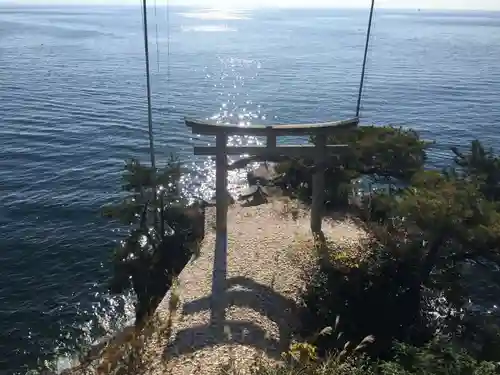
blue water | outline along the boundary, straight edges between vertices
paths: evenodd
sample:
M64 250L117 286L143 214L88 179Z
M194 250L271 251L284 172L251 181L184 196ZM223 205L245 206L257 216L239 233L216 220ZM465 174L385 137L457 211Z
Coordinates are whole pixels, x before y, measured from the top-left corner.
M99 208L116 197L123 160L132 156L148 161L148 148L141 13L139 8L5 7L0 7L0 374L11 374L35 367L38 361L52 360L117 328L130 318L131 307L128 297L108 297L104 284L108 275L108 258L119 231L98 217ZM171 8L168 17L165 8L149 9L152 67L154 118L157 158L163 160L173 151L200 173L187 188L208 192L213 184L212 162L192 157L192 145L210 142L191 135L182 123L183 116L211 117L231 122L278 122L338 119L354 115L368 11L337 10L276 10L237 12L209 12L198 9ZM415 127L425 138L435 140L430 161L439 166L448 156L448 148L478 137L494 147L499 142L500 104L500 13L401 12L376 10L362 110L363 123L392 124ZM255 138L232 138L233 144L257 142Z

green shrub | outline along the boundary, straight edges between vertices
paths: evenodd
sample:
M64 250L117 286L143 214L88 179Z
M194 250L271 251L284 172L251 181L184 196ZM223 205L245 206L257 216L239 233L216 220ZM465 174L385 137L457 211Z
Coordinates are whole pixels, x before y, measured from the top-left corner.
M430 143L422 141L417 132L389 126L363 126L353 130L346 130L338 133L328 139L328 144L345 144L350 147L339 156L333 156L327 159L324 166L316 166L313 160L299 159L283 162L278 167L278 171L285 175L283 183L293 191L296 197L306 202L310 202L312 190L312 176L317 167L325 168L326 201L328 205L338 207L348 205L348 195L352 188L352 180L363 176L382 176L393 177L403 181L409 181L414 174L422 169L426 159L425 150Z
M274 365L270 365L258 358L253 362L251 375L494 375L500 373L500 367L498 363L485 361L478 361L464 350L456 347L450 343L445 341L435 340L422 347L418 347L402 343L396 343L393 348L393 359L382 361L372 360L364 355L352 355L343 359L339 359L338 355L330 355L322 360L316 361L306 360L291 362L286 362ZM241 375L238 371L229 365L220 370L220 375Z
M326 326L332 326L338 315L345 317L341 324L341 330L349 340L359 340L368 335L375 335L376 343L371 350L371 354L383 355L390 349L393 340L407 340L420 344L431 337L430 323L424 313L424 301L420 286L416 255L418 251L414 243L404 244L393 241L385 243L374 241L371 245L371 255L357 267L350 268L340 267L333 263L321 261L308 278L307 288L302 298L301 335L308 335ZM337 349L336 342L329 337L322 337L317 344L323 353Z
M344 361L339 361L334 357L331 357L319 363L309 363L281 364L273 366L269 366L268 364L257 362L252 371L252 375L375 375L374 371L370 363L365 358L350 358ZM222 375L238 375L233 372L230 371L219 374Z
M188 205L187 198L183 195L180 183L182 170L180 162L172 156L164 167L155 171L151 167L142 165L138 160L127 161L123 175L123 189L126 193L120 202L104 207L103 214L107 217L118 221L130 227L128 235L114 251L113 262L113 273L109 287L113 293L121 293L132 287L137 297L136 310L136 325L141 325L152 315L172 284L173 278L179 274L192 256L196 254L197 246L204 236L204 207L199 204Z
M478 361L475 359L464 350L456 347L451 343L435 340L420 348L401 343L396 344L394 348L394 358L390 361L385 361L376 365L377 373L384 375L426 375L430 374L437 375L493 375L499 373L500 368L495 362Z

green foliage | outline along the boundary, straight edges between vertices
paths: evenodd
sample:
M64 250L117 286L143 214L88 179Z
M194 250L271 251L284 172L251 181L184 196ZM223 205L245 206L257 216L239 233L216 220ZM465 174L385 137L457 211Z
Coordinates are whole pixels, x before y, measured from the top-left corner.
M130 226L130 232L115 250L113 259L114 273L111 282L111 292L121 293L132 286L137 296L136 315L136 324L144 324L147 317L151 316L171 285L174 277L179 274L192 255L196 252L197 245L204 236L204 208L199 204L188 206L187 199L183 196L180 181L182 173L181 164L173 155L163 168L155 171L136 160L131 160L126 163L123 175L123 188L125 195L117 204L106 206L102 215Z
M500 216L499 203L486 194L495 188L493 177L486 177L494 174L497 158L490 152L485 152L480 143L474 141L469 154L461 154L455 160L455 164L443 173L436 171L420 171L414 174L410 181L410 185L393 195L384 195L374 194L370 202L370 219L384 224L379 236L386 232L386 236L396 240L414 243L415 261L414 267L419 269L420 281L427 286L444 293L447 299L455 308L460 309L471 296L466 293L462 275L465 265L481 263L491 270L500 265Z
M165 166L157 171L153 171L151 167L143 165L136 159L131 159L126 161L122 177L122 189L125 193L120 202L105 206L102 211L103 216L111 219L116 220L125 225L138 224L144 209L146 202L152 210L155 207L159 207L162 203L166 205L177 203L182 206L186 204L186 200L182 193L180 183L182 172L182 167L179 161L175 156L171 155ZM155 198L153 186L159 187Z
M473 260L482 257L496 262L500 261L499 255L500 237L500 214L497 204L488 200L473 182L467 179L450 178L437 172L428 171L417 174L413 179L411 189L407 189L401 196L395 209L397 215L405 217L408 222L407 226L413 224L418 230L418 235L429 242L429 250L434 246L438 252L446 257L440 260L448 264L452 258L455 261ZM436 267L437 257L430 266ZM447 253L443 252L446 247Z
M462 169L460 173L442 173L435 171L420 171L414 175L408 188L403 190L396 196L375 197L371 203L377 211L375 215L385 223L388 235L394 238L403 238L421 246L414 245L417 252L415 267L420 268L421 282L444 293L448 300L459 310L469 297L464 291L465 287L461 277L465 264L488 261L490 266L500 264L500 213L498 203L489 199L483 192L485 179L479 179ZM463 160L477 160L469 155L462 155ZM404 222L400 221L395 225L394 217L404 218ZM482 148L476 145L473 149ZM491 154L490 159L496 159ZM476 173L477 169L470 173Z
M460 174L466 178L478 184L480 189L489 200L500 201L500 159L494 154L492 149L486 150L477 139L471 143L470 149L468 153L462 153L455 147L451 149L455 155L454 161L457 167L453 172Z
M345 206L348 202L348 196L352 188L352 180L362 175L379 176L391 176L406 181L422 168L426 159L425 150L429 144L421 140L416 132L388 126L381 127L365 126L354 130L350 130L339 133L329 138L328 144L345 144L349 146L347 150L338 156L330 157L324 166L315 166L313 160L297 159L281 163L278 170L285 175L285 183L295 194L298 198L304 201L309 201L312 193L312 175L317 167L325 168L326 199L328 204L336 206Z
M320 362L315 362L288 364L280 364L272 366L257 358L252 367L251 374L254 375L375 375L370 363L362 358L355 357L340 361L336 357L332 357ZM243 375L243 373L239 372L232 368L225 368L220 371L218 375Z
M327 327L316 333L304 341L295 341L291 343L288 351L282 354L283 362L271 366L267 363L258 355L254 357L254 361L250 367L250 373L253 375L318 375L335 374L333 375L353 374L366 375L371 373L371 367L370 363L366 361L363 353L375 340L374 336L369 335L356 344L345 340L342 333L338 331L340 318L337 316L334 327ZM319 357L316 344L318 338L328 336L339 343L339 350L331 352L328 356L323 358ZM238 375L241 373L234 367L235 363L234 358L230 358L229 363L221 365L219 375Z
M398 131L379 131L377 139L370 143L364 129L357 134L350 133L334 138L335 143L348 143L352 140L359 141L354 162L342 164L346 168L358 173L377 170L377 175L388 175L407 180L409 186L390 195L373 193L368 201L366 226L372 230L373 241L367 249L372 255L356 267L346 268L322 260L307 278L309 284L303 296L302 334L316 331L321 327L331 325L338 314L348 318L342 325L342 330L349 339L358 339L368 334L376 335L377 341L369 352L372 358L383 358L380 363L370 362L370 371L380 375L419 374L500 374L496 363L479 360L500 360L499 324L493 318L486 322L471 315L464 307L474 292L466 284L463 271L481 263L483 275L500 267L500 159L476 141L472 143L469 152L461 153L454 149L456 157L452 166L443 172L422 170L421 163L426 157L414 157L421 144L416 138L405 138L407 151L392 145L390 151L384 154L384 137L394 140ZM436 310L436 296L445 296L447 315L435 321L430 314ZM338 350L337 344L327 336L318 341L319 354ZM394 339L402 343L393 348ZM408 173L402 173L403 167L408 167ZM448 339L442 340L445 331ZM400 161L394 154L400 153ZM367 128L367 134L374 131Z
M420 342L430 336L429 325L423 312L423 303L419 280L418 268L416 264L414 243L405 245L388 237L385 243L380 240L373 241L368 250L373 254L355 268L338 267L335 263L323 261L313 270L313 275L306 277L309 281L305 292L302 297L303 313L301 317L302 329L300 333L304 335L317 330L321 327L333 325L337 315L347 317L341 324L341 330L351 340L359 340L368 335L374 335L377 339L376 345L371 348L371 353L379 355L387 353L394 339ZM338 343L330 337L323 337L318 340L318 346L323 353L338 349Z
M396 344L394 348L395 355L391 361L384 361L377 365L377 372L383 375L425 375L429 374L438 375L491 375L498 374L500 369L496 362L478 361L468 354L465 350L456 347L451 343L434 340L422 347L416 347L402 343Z
M475 359L463 349L455 348L451 343L435 340L420 348L402 343L396 343L393 348L394 356L391 360L381 361L372 361L367 357L357 355L339 359L338 355L332 355L321 361L316 361L309 358L300 361L288 362L272 366L257 358L253 362L251 375L492 375L499 374L500 368L497 363L489 361L479 361ZM241 375L233 368L225 366L218 374L223 375ZM308 352L313 349L307 348Z
M419 135L416 131L389 126L363 126L353 131L347 131L337 134L329 139L328 144L344 144L349 145L349 151L341 160L341 164L345 169L356 171L361 174L372 174L380 176L390 176L406 181L422 168L426 160L425 150L430 143L421 140Z
M480 240L483 234L489 238L496 235L494 231L498 220L497 206L486 199L473 183L463 179L451 178L434 171L423 171L416 174L412 180L411 188L405 190L396 206L399 213L415 223L419 228L426 232L433 231L445 232L458 237L463 241L470 243ZM494 232L487 231L483 232L487 226Z
M387 222L397 216L395 208L396 208L398 202L395 200L394 196L383 192L371 192L368 201L363 204L362 208L364 209L363 216L365 220L375 222L382 223Z

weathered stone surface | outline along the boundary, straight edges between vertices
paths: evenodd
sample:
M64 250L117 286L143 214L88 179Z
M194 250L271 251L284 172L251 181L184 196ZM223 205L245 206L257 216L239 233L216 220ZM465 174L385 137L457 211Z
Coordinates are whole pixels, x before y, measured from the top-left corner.
M259 184L255 185L253 185L248 188L243 190L239 197L239 200L246 200L248 204L249 204L251 199L251 203L256 204L260 204L267 203L267 194L265 190L264 191L264 187Z
M228 170L240 169L243 168L247 167L248 164L256 162L266 163L270 164L272 163L276 163L288 160L291 159L287 156L276 156L272 157L272 160L264 156L258 155L254 155L244 158L240 159L236 161L229 165L228 166Z
M280 176L276 171L276 163L262 163L255 169L247 173L247 181L250 186L258 184L265 186L270 185L274 185L274 180Z
M261 185L252 185L247 188L243 189L240 195L240 199L247 199L252 197L259 192L260 186Z

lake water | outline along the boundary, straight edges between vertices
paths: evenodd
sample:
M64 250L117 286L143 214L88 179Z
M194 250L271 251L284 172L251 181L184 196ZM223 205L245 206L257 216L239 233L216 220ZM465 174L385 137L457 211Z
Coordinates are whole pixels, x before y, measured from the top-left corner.
M105 290L110 252L121 232L99 218L99 207L117 197L124 158L136 157L148 161L147 118L142 28L140 8L0 7L0 239L0 374L23 373L40 361L57 359L61 366L65 355L122 325L133 316L129 297L110 297ZM210 142L190 134L182 122L183 116L207 117L239 123L320 121L354 116L368 10L265 10L237 12L162 7L149 10L152 66L154 130L159 163L173 151L199 173L186 187L208 193L213 185L214 170L211 160L192 157L192 145ZM418 129L425 138L435 140L430 162L440 166L449 156L449 145L461 145L477 136L493 147L499 142L500 104L500 13L405 12L376 10L362 106L362 123L395 124ZM233 144L256 143L252 138L231 138Z

